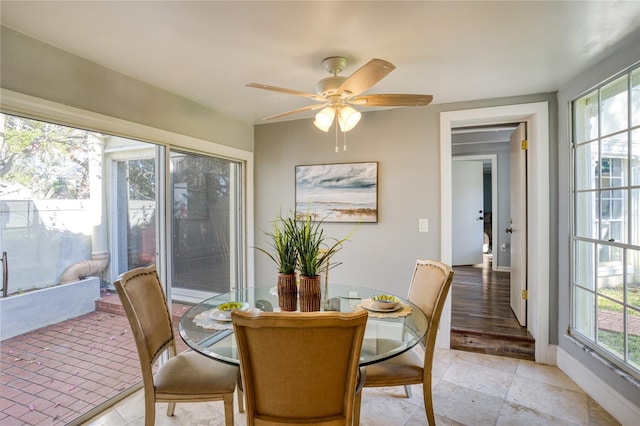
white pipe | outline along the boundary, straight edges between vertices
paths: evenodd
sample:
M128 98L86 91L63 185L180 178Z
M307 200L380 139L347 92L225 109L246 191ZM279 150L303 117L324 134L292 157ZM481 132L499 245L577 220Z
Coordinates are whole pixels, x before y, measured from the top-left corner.
M67 267L63 272L60 279L60 284L74 282L91 275L95 275L103 271L107 266L109 262L109 252L102 252L100 253L92 253L92 260L83 260Z

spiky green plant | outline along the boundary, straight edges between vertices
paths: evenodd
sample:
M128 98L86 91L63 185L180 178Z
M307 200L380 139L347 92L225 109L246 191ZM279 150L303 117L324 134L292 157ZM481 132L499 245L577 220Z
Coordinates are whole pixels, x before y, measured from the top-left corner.
M294 244L297 250L299 271L301 276L312 277L318 275L320 271L326 267L331 257L342 248L343 243L348 240L350 235L340 240L333 238L326 237L322 228L323 220L312 222L311 218L311 214L307 213L302 220L293 223L295 226ZM337 266L339 263L333 263L332 266Z
M264 232L269 239L269 245L273 251L269 251L259 247L255 247L272 259L277 266L279 274L294 274L297 266L297 252L295 242L295 220L290 217L284 218L280 216L273 221L273 232Z

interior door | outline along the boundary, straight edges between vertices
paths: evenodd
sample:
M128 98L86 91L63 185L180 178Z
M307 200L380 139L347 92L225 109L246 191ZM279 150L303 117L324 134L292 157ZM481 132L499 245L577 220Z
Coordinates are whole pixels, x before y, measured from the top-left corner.
M511 307L519 323L523 326L527 326L527 299L526 295L527 285L527 218L526 214L527 208L527 157L526 142L523 147L523 142L526 138L526 126L522 122L510 136L510 211L511 215L510 224L506 231L510 236L511 252L510 250L511 272L510 301Z
M483 165L481 161L465 161L453 159L452 164L452 180L453 228L452 265L470 265L482 263L482 250L484 226L483 207Z

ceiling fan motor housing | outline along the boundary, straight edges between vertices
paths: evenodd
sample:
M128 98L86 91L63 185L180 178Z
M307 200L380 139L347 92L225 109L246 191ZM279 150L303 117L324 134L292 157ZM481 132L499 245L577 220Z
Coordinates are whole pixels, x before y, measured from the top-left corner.
M323 96L323 97L327 98L333 95L341 94L339 90L342 84L346 79L346 77L333 76L320 80L316 85L316 93ZM344 96L350 94L350 93L343 91L342 95Z
M331 56L333 57L328 57L324 59L322 63L326 71L334 75L335 76L345 69L347 63L347 59L343 57L337 56Z

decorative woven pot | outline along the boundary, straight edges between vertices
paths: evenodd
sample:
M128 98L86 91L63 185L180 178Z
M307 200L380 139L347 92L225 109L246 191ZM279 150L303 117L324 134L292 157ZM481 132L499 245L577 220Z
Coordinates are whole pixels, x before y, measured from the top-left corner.
M297 305L298 291L296 281L296 274L279 274L277 286L278 294L278 300L279 306L282 311L297 311Z
M300 276L300 312L307 312L320 311L321 297L321 289L320 276L318 275L312 277Z

